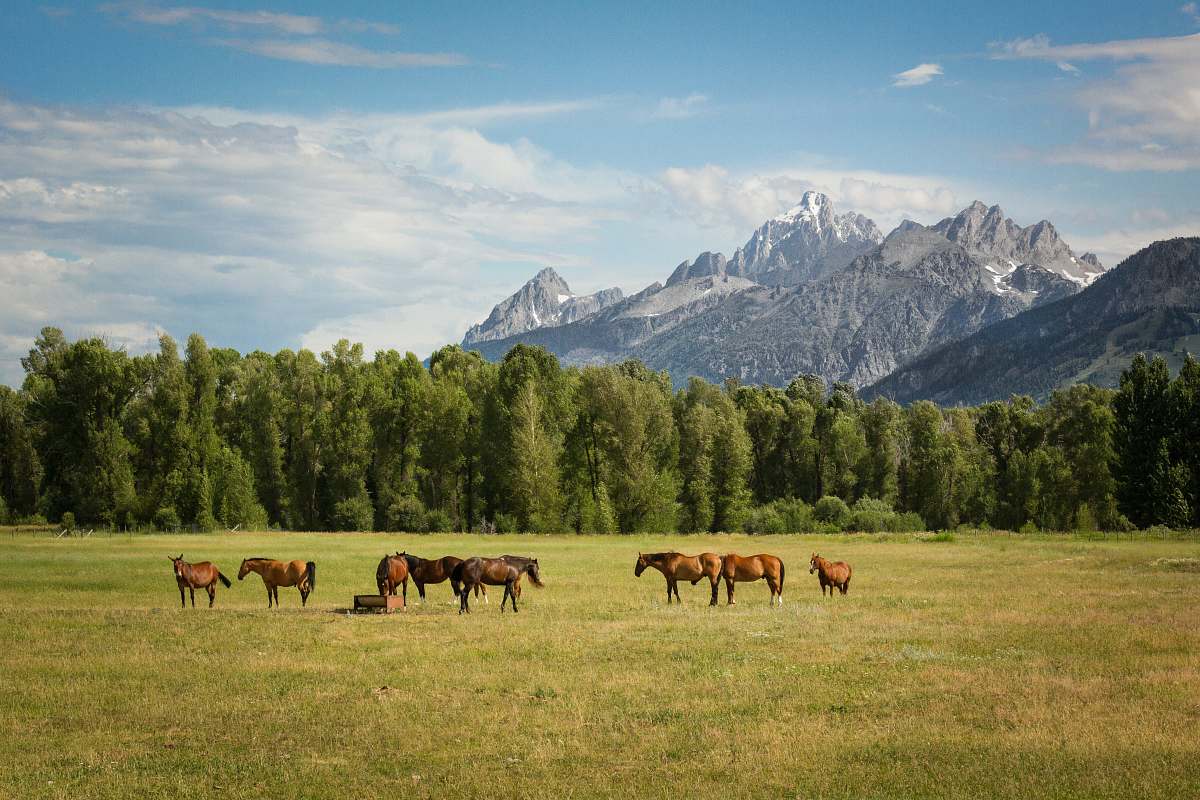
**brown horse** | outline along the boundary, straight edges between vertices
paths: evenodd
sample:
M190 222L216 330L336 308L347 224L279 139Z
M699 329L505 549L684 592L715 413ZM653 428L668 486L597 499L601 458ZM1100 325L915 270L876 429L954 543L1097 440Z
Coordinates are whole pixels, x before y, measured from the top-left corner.
M459 597L460 591L459 583L451 577L454 568L464 560L453 556L446 556L436 559L424 559L410 554L404 553L410 576L417 588L421 601L425 601L425 585L441 583L449 579L454 596ZM475 586L475 594L477 599L482 592L484 603L488 602L486 588L480 584ZM407 583L404 587L405 594L407 589Z
M186 608L184 589L189 589L192 607L195 607L194 588L202 588L208 591L209 599L209 608L214 605L216 590L216 584L219 580L228 589L232 583L210 562L200 562L193 564L184 561L182 552L178 557L168 556L169 560L173 562L173 569L181 597L181 606Z
M688 556L675 552L664 552L643 554L639 552L634 572L638 578L647 567L652 567L660 571L665 577L667 586L667 602L671 604L672 593L680 601L677 585L679 579L687 580L694 586L703 578L707 577L711 585L711 594L710 607L718 604L718 590L721 574L722 564L720 556L714 553L707 552L694 556Z
M735 604L734 593L734 582L752 582L765 578L771 593L771 606L775 605L776 599L781 606L783 602L782 595L785 571L784 564L777 556L766 554L743 557L736 554L728 554L723 558L722 572L726 585L729 605Z
M537 559L527 559L523 557L511 557L488 559L475 557L468 559L455 567L452 573L452 579L461 583L459 614L470 612L468 597L472 588L480 584L505 587L501 608L503 613L505 603L511 598L514 613L518 612L516 600L520 593L519 582L522 575L529 575L531 582L538 587L544 586L540 578L540 573Z
M377 587L380 595L395 595L397 586L403 585L402 608L406 606L406 593L409 576L408 563L403 553L398 552L393 555L385 555L378 564L376 574Z
M302 606L306 605L307 596L315 589L315 562L295 560L291 561L280 561L264 558L243 559L237 579L243 580L248 573L254 572L260 575L268 592L268 607L279 606L278 586L297 586L302 599Z
M820 556L814 552L810 560L810 573L817 572L823 597L827 586L829 590L829 596L832 597L835 586L843 595L847 594L852 572L851 566L844 561L832 562Z

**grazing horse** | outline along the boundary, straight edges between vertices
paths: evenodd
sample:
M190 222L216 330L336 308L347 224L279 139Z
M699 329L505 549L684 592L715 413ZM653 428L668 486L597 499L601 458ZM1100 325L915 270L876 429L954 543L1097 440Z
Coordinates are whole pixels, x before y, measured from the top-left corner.
M216 584L219 580L228 589L232 583L210 562L200 562L193 564L184 561L182 552L178 557L168 556L169 560L173 562L173 569L181 597L181 606L186 608L184 589L189 589L192 607L195 607L194 588L204 588L209 594L209 608L214 605L216 590Z
M306 605L307 596L315 589L315 562L311 561L306 562L298 560L288 561L280 561L264 558L243 559L237 578L242 581L249 572L256 572L261 576L268 593L268 607L279 606L278 586L297 586L302 599L302 606Z
M406 593L409 576L409 569L405 554L398 552L394 555L385 555L378 564L376 575L377 586L380 595L395 595L397 586L403 585L402 607L406 607Z
M537 560L514 557L489 559L475 557L468 559L455 567L452 574L452 579L461 583L459 614L470 612L468 597L471 590L474 586L481 584L496 586L503 585L505 589L501 607L503 613L505 601L511 600L514 613L518 612L516 600L520 593L519 582L522 575L529 575L531 582L538 587L543 587Z
M771 593L771 604L775 606L776 598L781 606L783 602L782 595L785 571L784 564L777 556L766 554L743 557L736 554L727 554L722 560L722 572L726 585L729 606L735 604L734 593L734 582L756 581L765 578Z
M425 585L440 583L449 579L453 593L457 598L460 593L459 583L451 577L454 568L464 560L453 556L446 556L436 559L425 559L409 554L402 554L407 562L409 574L417 588L421 601L425 601ZM475 587L476 598L482 593L485 603L488 602L486 588L480 584ZM407 589L407 583L404 587L405 594Z
M694 586L703 578L707 577L711 585L711 595L710 606L718 605L718 590L722 567L721 557L714 553L707 552L694 556L688 556L675 552L664 552L643 554L639 552L634 572L638 578L648 566L660 571L665 576L667 587L667 602L671 604L672 593L680 601L677 585L679 579L687 580Z
M817 572L823 597L828 586L831 599L835 586L843 595L847 594L852 572L851 566L844 561L832 562L820 556L814 552L810 560L810 573Z

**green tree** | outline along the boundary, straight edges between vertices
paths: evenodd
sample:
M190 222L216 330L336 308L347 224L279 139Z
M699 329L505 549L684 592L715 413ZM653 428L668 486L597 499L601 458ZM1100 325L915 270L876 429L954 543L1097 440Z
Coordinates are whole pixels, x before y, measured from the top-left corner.
M1114 416L1113 441L1116 458L1114 473L1117 483L1117 497L1121 511L1137 526L1144 527L1165 522L1166 510L1178 502L1175 492L1178 474L1172 469L1169 445L1173 431L1169 368L1160 356L1149 362L1144 355L1138 354L1121 377L1119 389L1113 401Z

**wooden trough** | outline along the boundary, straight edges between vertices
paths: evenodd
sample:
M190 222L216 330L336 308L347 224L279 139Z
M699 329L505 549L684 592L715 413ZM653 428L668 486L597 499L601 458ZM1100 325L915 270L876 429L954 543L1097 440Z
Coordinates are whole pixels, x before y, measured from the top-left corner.
M379 613L391 613L397 609L404 609L404 598L400 595L364 594L366 595L354 595L353 608L356 612L369 610Z

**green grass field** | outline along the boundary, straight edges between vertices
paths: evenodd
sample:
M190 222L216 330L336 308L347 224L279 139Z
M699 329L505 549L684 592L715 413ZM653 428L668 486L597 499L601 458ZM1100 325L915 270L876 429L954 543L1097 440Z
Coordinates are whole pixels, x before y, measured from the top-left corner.
M1183 798L1200 794L1200 541L1091 541L978 534L938 543L900 536L676 537L411 536L343 534L258 534L65 538L3 534L0 544L0 796L16 798L241 797L672 797L869 798L902 797ZM518 553L539 557L546 589L524 588L520 615L498 612L499 589L470 616L458 617L447 583L431 587L429 603L392 616L346 614L351 595L372 591L375 565L385 551L405 549L424 556ZM632 575L637 550L775 552L788 564L783 609L770 609L766 584L740 584L737 606L709 609L706 585L681 587L685 605L668 607L660 574ZM295 589L280 589L284 609L269 612L259 577L235 580L243 556L315 559L319 587L303 611ZM181 610L167 554L182 551L189 560L214 560L235 584L218 592L216 609ZM806 561L813 550L854 564L850 595L823 601Z

